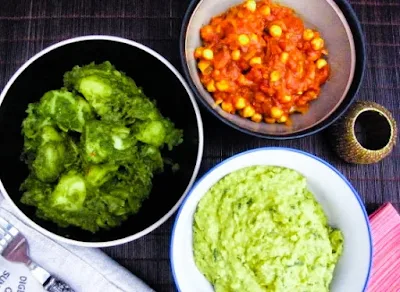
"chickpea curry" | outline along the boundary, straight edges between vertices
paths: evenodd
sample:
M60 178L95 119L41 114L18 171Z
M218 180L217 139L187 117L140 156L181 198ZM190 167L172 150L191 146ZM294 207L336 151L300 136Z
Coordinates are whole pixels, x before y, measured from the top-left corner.
M255 122L278 123L291 124L289 115L296 112L305 113L308 109L310 102L318 98L322 85L328 80L330 68L326 58L328 52L324 45L324 41L319 32L305 27L303 22L295 13L293 9L272 3L268 0L255 1L248 0L242 4L232 7L226 12L211 19L210 23L202 27L200 33L203 45L197 48L194 53L199 71L201 81L204 86L212 95L216 104L221 105L223 110L233 114L237 112L244 118L249 118Z

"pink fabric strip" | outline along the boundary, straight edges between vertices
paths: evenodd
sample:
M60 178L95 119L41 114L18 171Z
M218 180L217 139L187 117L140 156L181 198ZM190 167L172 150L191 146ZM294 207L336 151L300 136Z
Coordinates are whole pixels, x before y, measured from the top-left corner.
M370 216L370 222L374 248L374 255L370 281L367 290L369 292L400 292L400 217L396 210L390 203L387 203Z

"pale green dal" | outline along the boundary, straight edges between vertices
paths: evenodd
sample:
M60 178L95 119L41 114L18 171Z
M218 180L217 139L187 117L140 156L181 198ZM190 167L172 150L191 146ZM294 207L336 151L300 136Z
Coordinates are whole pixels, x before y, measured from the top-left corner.
M255 166L236 171L224 177L212 187L199 203L194 218L194 254L197 267L214 286L215 291L246 291L319 292L328 291L333 276L334 268L343 250L343 237L341 232L329 226L323 210L307 187L305 177L293 170L281 167Z

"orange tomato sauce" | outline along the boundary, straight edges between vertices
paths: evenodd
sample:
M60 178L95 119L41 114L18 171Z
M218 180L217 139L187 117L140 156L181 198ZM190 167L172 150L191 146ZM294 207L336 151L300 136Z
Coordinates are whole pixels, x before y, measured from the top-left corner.
M232 7L226 12L211 19L210 23L202 27L200 33L203 44L195 50L194 55L196 59L201 81L204 86L212 95L216 103L221 105L223 110L232 114L238 113L245 118L250 118L253 122L282 123L290 125L290 114L297 112L303 113L307 111L311 101L317 99L322 86L328 80L330 68L325 56L329 55L319 31L305 28L303 21L298 17L292 9L272 3L268 0L255 1L248 0L242 4Z

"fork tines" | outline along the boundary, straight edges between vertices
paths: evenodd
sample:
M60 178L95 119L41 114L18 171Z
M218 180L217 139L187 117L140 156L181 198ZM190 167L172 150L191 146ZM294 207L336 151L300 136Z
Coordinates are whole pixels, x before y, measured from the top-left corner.
M0 256L4 250L12 240L19 232L17 228L16 228L7 221L4 218L0 217Z

